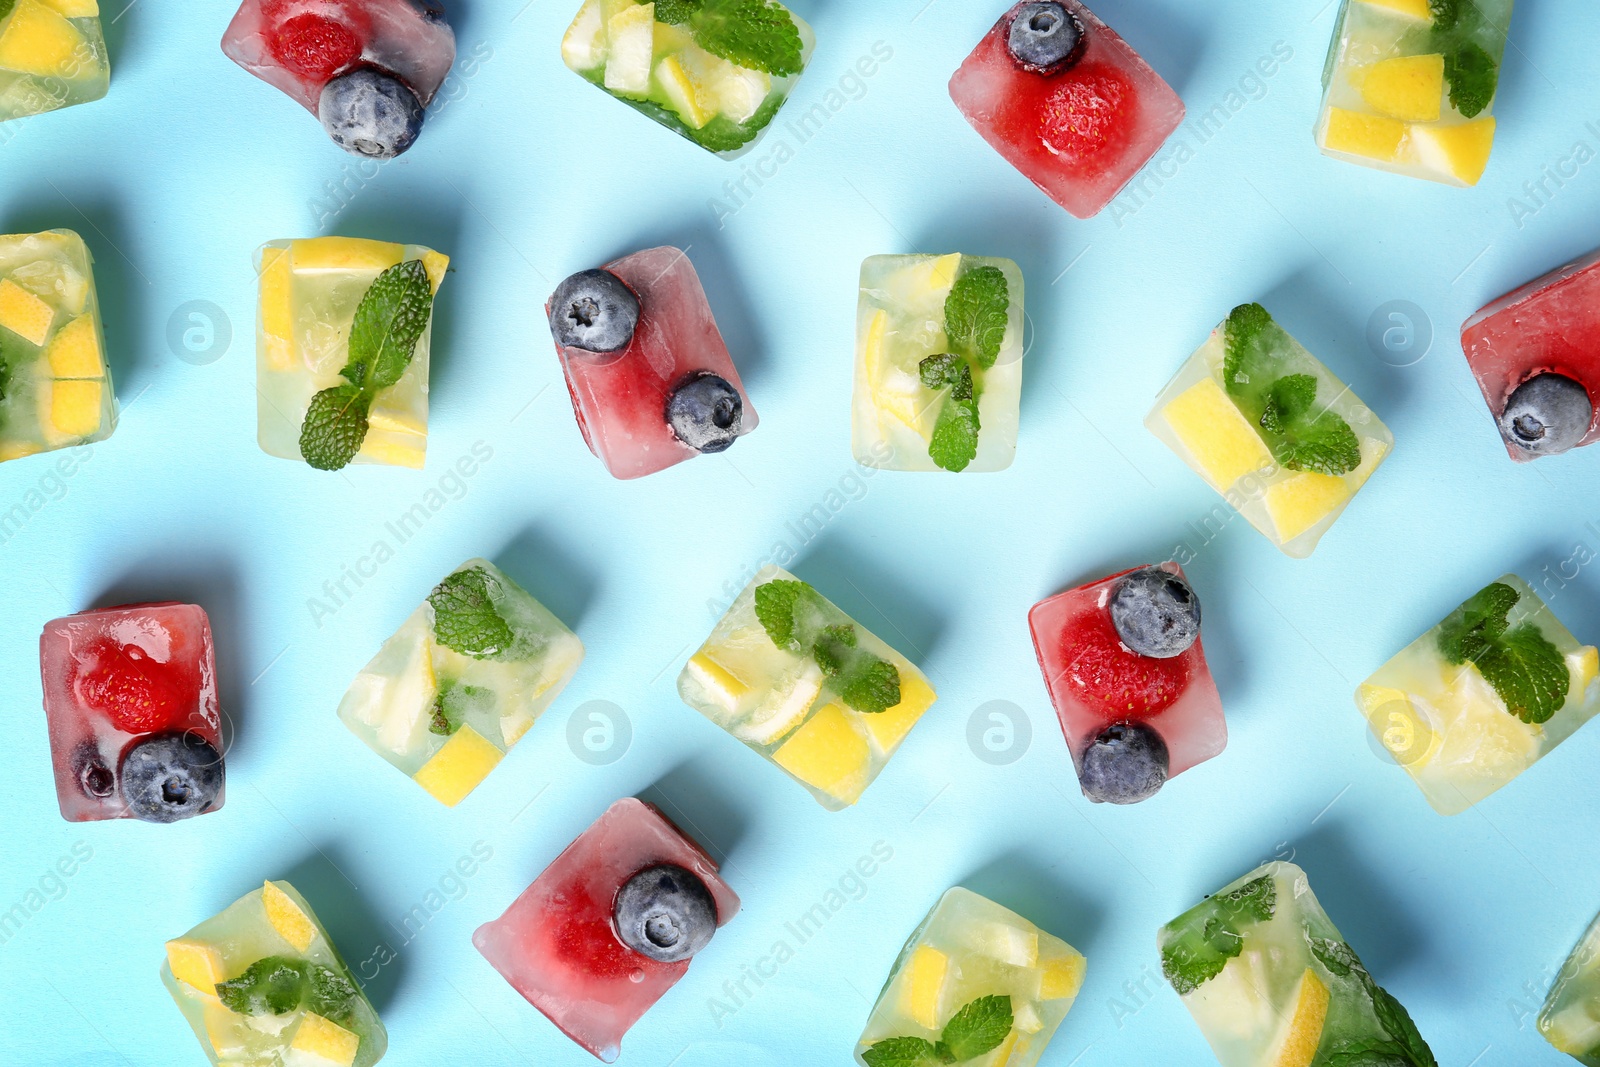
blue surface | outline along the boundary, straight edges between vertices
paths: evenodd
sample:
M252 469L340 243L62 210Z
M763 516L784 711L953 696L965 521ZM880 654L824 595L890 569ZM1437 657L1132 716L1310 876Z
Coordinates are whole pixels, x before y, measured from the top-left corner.
M1511 27L1494 160L1478 189L1452 190L1320 158L1310 136L1335 4L1108 0L1096 6L1200 113L1224 106L1208 141L1187 124L1148 200L1077 223L983 145L950 104L944 83L1002 6L947 0L795 0L819 33L818 53L778 126L752 155L731 165L676 139L561 68L556 45L577 0L452 2L462 55L479 57L403 160L368 171L329 145L309 115L230 64L216 47L232 5L143 1L109 27L115 79L107 100L0 128L0 230L76 227L93 247L124 417L119 431L58 487L44 458L0 465L0 512L42 487L47 503L1 545L0 661L9 742L0 749L0 907L41 905L0 946L0 1064L201 1064L200 1050L156 978L163 943L271 877L287 877L309 897L357 969L386 943L395 955L368 985L391 1034L390 1064L589 1064L473 951L469 939L617 796L654 798L721 857L746 909L624 1043L624 1064L844 1064L899 945L946 886L960 882L1016 908L1088 953L1088 984L1043 1061L1052 1067L1211 1062L1200 1033L1159 975L1153 935L1162 922L1266 858L1293 856L1369 967L1410 1009L1444 1065L1563 1064L1531 1026L1549 979L1599 906L1600 727L1589 727L1503 792L1461 817L1437 817L1403 773L1377 756L1350 698L1357 682L1481 585L1509 568L1555 589L1554 609L1583 640L1600 641L1600 576L1567 560L1600 551L1599 448L1523 467L1506 460L1458 348L1457 326L1476 306L1600 242L1600 106L1592 92L1600 10L1579 0L1525 2ZM321 474L263 455L254 444L253 249L266 240L327 232L428 243L455 257L437 314L429 468ZM714 623L711 607L775 551L805 578L922 664L942 698L857 808L835 815L676 699L676 670ZM181 825L67 824L58 817L36 674L36 638L45 620L89 607L150 598L193 599L211 612L233 738L226 809ZM1158 389L1232 305L1259 298L1391 425L1398 449L1307 562L1287 559L1239 519L1204 544L1196 531L1220 501L1139 424ZM859 472L848 441L856 270L870 253L953 250L1015 258L1026 273L1032 330L1018 462L1008 473L960 478ZM333 712L353 675L445 572L477 553L493 557L578 630L590 653L569 691L477 793L445 810L349 735ZM1233 729L1228 750L1134 810L1093 808L1080 797L1027 638L1027 607L1058 589L1167 554L1187 540L1206 609L1205 641ZM664 241L688 247L763 421L734 451L634 483L613 482L580 443L539 306L566 273ZM1425 307L1435 337L1425 359L1397 368L1367 345L1368 318L1391 299ZM1022 709L1032 740L1020 761L995 767L972 754L968 720L991 700ZM224 308L233 341L212 363L180 360L168 343L169 318L190 300ZM568 720L595 700L624 709L632 745L611 765L584 763L569 744ZM318 626L308 603L383 539L394 555ZM404 545L385 526L433 491L440 508ZM835 90L838 111L804 143L785 123ZM819 904L838 907L803 945L786 925ZM469 480L449 472L479 441L493 454ZM878 41L893 51L870 79L851 73ZM861 881L851 871L881 841L893 856ZM1252 71L1281 41L1293 55L1267 80ZM744 981L737 1009L715 1021L711 998ZM93 851L69 879L49 874L73 849ZM469 879L453 873L475 847L493 852ZM332 182L346 189L333 217L315 204ZM723 186L753 173L737 212ZM801 536L798 519L820 504L828 519ZM794 950L774 975L768 955L781 940Z

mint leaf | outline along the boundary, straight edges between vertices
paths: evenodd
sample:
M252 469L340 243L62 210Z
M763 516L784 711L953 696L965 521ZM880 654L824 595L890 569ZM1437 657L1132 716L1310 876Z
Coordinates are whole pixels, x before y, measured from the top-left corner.
M1365 969L1348 944L1331 939L1308 936L1307 940L1313 954L1330 972L1339 977L1348 977L1354 972Z
M862 1053L863 1060L871 1067L945 1067L950 1061L941 1055L935 1045L921 1038L909 1037L896 1037L877 1042Z
M1014 1024L1012 1004L1010 996L986 996L978 999L964 1006L950 1020L944 1029L942 1043L956 1062L963 1062L983 1056L999 1047L1012 1030Z
M313 962L307 962L309 982L305 998L305 1005L310 1011L347 1027L353 1015L353 1007L358 995L356 987L349 979L330 969Z
M765 0L704 0L688 19L695 41L708 51L742 67L782 77L802 73L803 42L793 18L782 5ZM669 6L669 13L675 16L681 12Z
M494 702L494 692L488 688L447 681L442 683L435 700L429 728L432 733L448 737L459 729L469 714L490 709Z
M1359 466L1361 459L1359 440L1344 419L1328 409L1316 410L1317 378L1310 374L1292 374L1277 378L1266 391L1264 406L1259 423L1276 460L1290 470L1313 471L1333 476L1343 475Z
M1212 898L1209 904L1212 913L1201 922L1198 915L1172 940L1162 948L1162 963L1164 975L1180 995L1186 995L1221 973L1229 960L1240 955L1243 947L1242 924L1269 921L1276 912L1276 886L1271 876L1263 875L1228 893Z
M929 445L929 454L936 464L947 470L959 472L971 463L976 454L980 426L975 387L970 366L964 360L949 354L928 356L919 363L919 376L924 386L931 389L950 388L951 392L940 411Z
M936 354L924 358L918 365L919 377L924 387L931 389L941 389L947 387L961 387L964 380L968 396L971 395L972 380L970 370L962 374L963 362L956 357L948 354Z
M0 0L0 21L8 16L14 6L15 0Z
M1260 419L1261 427L1273 433L1284 433L1312 409L1316 399L1317 379L1311 374L1293 374L1277 379L1268 390L1266 407Z
M438 643L459 653L481 659L503 652L512 644L514 635L510 627L495 609L490 593L491 576L482 567L473 567L450 574L429 594L428 601L435 613L433 628Z
M433 293L426 269L420 260L409 260L383 271L363 296L356 310L349 339L349 362L343 373L348 381L365 387L371 392L392 386L399 381L410 361L431 314Z
M757 588L754 595L756 616L775 645L792 650L797 642L795 623L795 608L799 600L815 592L806 583L795 580L784 580L780 579L765 583Z
M899 705L902 700L901 677L896 665L866 653L859 653L836 679L836 687L842 700L857 711L867 714L879 714Z
M1229 919L1249 919L1259 922L1271 921L1276 912L1276 885L1271 875L1263 875L1228 893L1212 899L1226 912Z
M1276 340L1275 321L1259 302L1238 306L1230 313L1224 325L1224 388L1236 401L1248 399L1250 407L1241 406L1248 417L1259 419L1262 413L1260 397L1269 383L1271 360L1271 341Z
M660 23L678 25L688 23L701 6L700 0L655 0L655 20Z
M316 393L308 407L302 429L299 444L302 456L312 468L329 471L338 470L349 464L360 451L368 430L369 396L356 385L347 383Z
M1450 102L1466 119L1474 118L1488 108L1497 90L1499 67L1491 55L1475 42L1464 41L1445 51L1445 78L1450 86Z
M955 282L945 304L946 333L953 351L976 362L980 368L987 369L994 365L1005 340L1009 317L1009 286L1004 274L998 267L984 266L962 274Z
M1403 1006L1390 994L1376 983L1349 945L1340 941L1308 935L1307 940L1313 954L1335 976L1343 978L1355 976L1371 1001L1375 1016L1390 1040L1385 1042L1351 1042L1339 1046L1317 1063L1342 1067L1438 1067L1432 1053Z
M1442 623L1437 643L1441 653L1451 664L1473 663L1506 705L1509 712L1526 723L1535 725L1547 722L1565 704L1571 676L1561 652L1530 622L1510 629L1509 613L1521 595L1505 583L1493 583L1468 600Z
M287 1014L299 1008L306 991L308 982L304 961L282 956L270 956L256 961L242 975L216 984L217 996L227 1008L237 1014L253 1016Z
M1437 1061L1406 1010L1393 996L1373 982L1368 975L1369 990L1373 997L1375 1013L1385 1030L1395 1042L1405 1067L1437 1067Z
M1413 1067L1412 1061L1408 1059L1403 1048L1392 1042L1345 1044L1316 1060L1318 1067Z

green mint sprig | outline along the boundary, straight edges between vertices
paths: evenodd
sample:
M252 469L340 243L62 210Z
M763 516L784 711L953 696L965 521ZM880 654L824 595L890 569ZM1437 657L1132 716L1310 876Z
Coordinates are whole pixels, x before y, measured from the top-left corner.
M217 994L223 1005L236 1014L255 1016L288 1014L302 1007L341 1025L350 1023L358 993L353 983L346 977L315 962L284 956L270 956L256 961L239 977L215 984Z
M762 71L780 77L802 73L803 43L793 17L782 5L766 0L656 0L655 17L661 23L687 25L696 42L707 51L747 69Z
M442 645L464 655L482 659L505 653L515 640L514 632L495 607L491 593L491 583L498 584L483 568L475 566L458 571L448 576L429 593L428 600L435 613L433 626L435 638Z
M493 705L494 693L489 688L450 681L443 681L435 699L429 727L431 733L444 736L451 736L463 725L468 715L475 711L484 710Z
M947 471L958 472L964 470L976 457L981 427L975 384L970 365L964 360L948 353L926 357L919 365L919 375L924 387L936 390L946 388L950 390L937 417L929 445L929 454L936 464Z
M940 1040L933 1042L917 1037L897 1037L876 1042L861 1055L870 1067L939 1067L966 1062L987 1055L1002 1044L1015 1026L1010 996L986 996L973 1001L961 1008L945 1026Z
M1317 378L1309 374L1277 375L1277 354L1292 341L1261 304L1251 303L1233 309L1224 326L1224 387L1246 418L1255 423L1277 462L1289 469L1339 476L1356 469L1362 462L1359 441L1349 424L1331 409L1317 406Z
M901 680L898 667L861 648L855 626L831 617L839 615L809 584L796 580L778 579L759 585L755 591L755 614L774 644L814 659L841 700L855 710L869 714L880 714L902 703Z
M1355 977L1370 999L1374 1013L1387 1036L1387 1040L1339 1040L1332 1048L1319 1052L1317 1062L1328 1067L1438 1067L1436 1059L1404 1007L1390 994L1377 984L1348 944L1331 939L1312 936L1307 932L1306 937L1313 955L1334 975L1341 978Z
M1501 698L1510 713L1529 725L1545 724L1565 704L1570 684L1570 674L1563 656L1532 622L1510 627L1509 613L1522 594L1504 583L1493 583L1473 596L1441 624L1437 647L1448 662L1457 665L1472 662Z
M1472 38L1485 22L1485 15L1473 0L1429 0L1433 25L1428 48L1444 56L1446 80L1450 88L1450 102L1464 117L1471 119L1482 113L1492 101L1497 89L1499 66L1495 59Z
M433 293L428 274L420 260L410 260L383 271L368 289L357 306L348 344L348 363L339 371L345 382L314 395L301 428L300 450L309 465L318 470L339 470L351 462L359 451L368 431L368 414L377 393L396 384L409 364L431 314Z
M953 352L975 362L982 370L993 367L1003 345L1009 322L1009 287L1005 274L995 266L983 266L964 273L955 282L945 304L946 333Z
M0 0L0 20L5 19L10 13L14 6L15 0Z
M1228 961L1240 955L1243 947L1242 924L1270 921L1277 910L1276 884L1270 875L1263 875L1228 893L1213 898L1210 902L1211 914L1202 922L1192 922L1161 950L1164 976L1180 995L1186 995L1221 973Z

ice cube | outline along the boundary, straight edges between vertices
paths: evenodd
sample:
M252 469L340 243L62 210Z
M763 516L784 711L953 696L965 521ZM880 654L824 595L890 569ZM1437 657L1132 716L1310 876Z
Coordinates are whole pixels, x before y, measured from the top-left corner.
M0 10L0 122L101 99L109 91L110 69L97 0L15 0Z

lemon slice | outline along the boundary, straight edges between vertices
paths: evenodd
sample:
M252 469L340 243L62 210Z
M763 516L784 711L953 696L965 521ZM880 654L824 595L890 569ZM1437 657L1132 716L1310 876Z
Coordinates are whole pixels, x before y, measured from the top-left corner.
M1308 968L1302 977L1292 1001L1293 1006L1283 1033L1275 1046L1275 1050L1264 1062L1272 1067L1310 1067L1319 1046L1327 1017L1330 998L1329 990L1313 970Z

